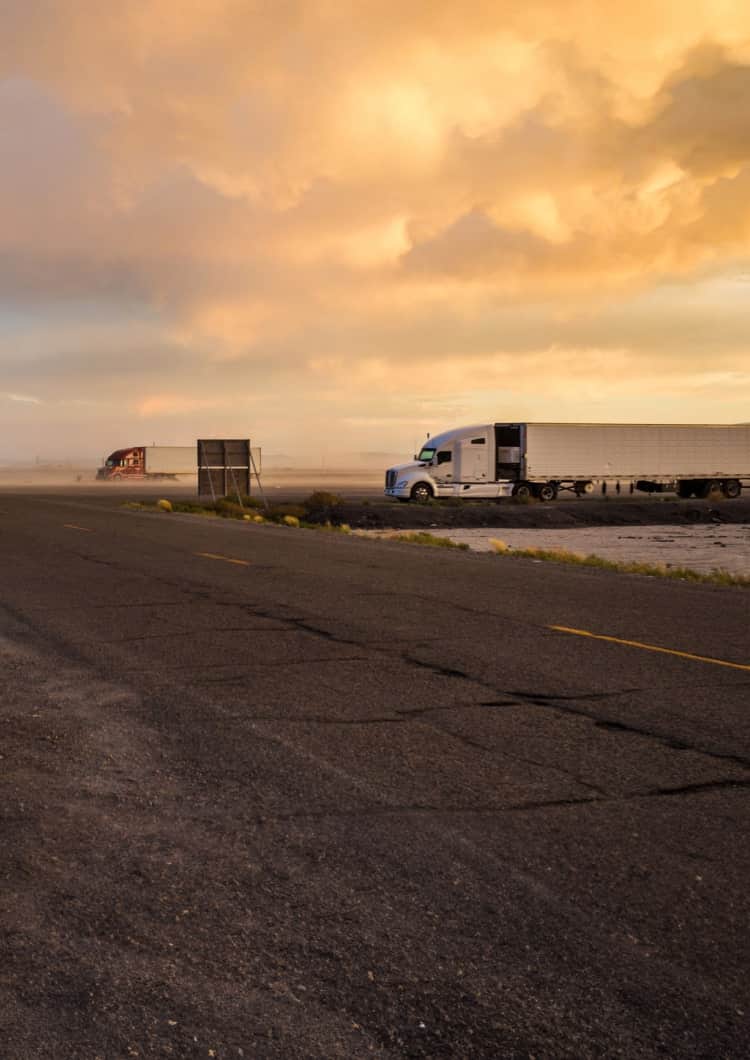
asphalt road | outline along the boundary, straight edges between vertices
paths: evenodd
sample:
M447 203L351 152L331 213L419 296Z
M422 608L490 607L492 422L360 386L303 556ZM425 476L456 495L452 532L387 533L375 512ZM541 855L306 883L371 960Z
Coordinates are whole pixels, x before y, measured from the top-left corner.
M228 1057L746 1057L749 1032L750 596L749 592L282 528L125 511L108 502L28 495L0 497L0 846L0 1055L11 1058Z

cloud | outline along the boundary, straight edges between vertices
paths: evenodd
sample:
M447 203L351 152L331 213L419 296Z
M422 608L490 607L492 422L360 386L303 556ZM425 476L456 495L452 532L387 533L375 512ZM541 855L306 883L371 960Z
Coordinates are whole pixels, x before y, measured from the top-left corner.
M750 7L728 0L594 9L587 0L497 0L460 9L448 0L362 0L354 10L319 0L300 5L226 0L127 0L115 5L39 0L8 10L0 45L0 376L15 393L39 393L47 401L89 400L102 410L119 403L136 431L143 416L168 418L173 430L246 422L249 411L288 448L276 419L296 420L301 435L334 430L353 448L383 448L375 424L408 421L412 393L427 416L486 410L498 399L545 404L555 387L581 415L599 392L617 415L617 386L674 391L680 372L694 381L684 392L695 417L720 406L716 378L701 372L702 358L746 397L747 310L733 280L750 262Z
M143 398L138 401L136 408L139 415L144 418L178 415L217 407L217 403L210 400L183 396L176 394L160 394Z
M11 392L5 392L3 396L10 401L24 404L39 405L43 403L40 399L31 395L13 393Z
M623 122L614 112L615 89L605 81L585 87L586 108L573 108L574 120L561 115L557 99L548 100L522 115L509 127L482 137L455 136L445 184L475 187L475 204L457 213L447 224L422 233L413 225L414 244L402 257L406 270L508 285L516 296L533 298L558 286L567 291L595 283L601 288L643 285L652 277L686 274L721 256L748 249L750 198L743 195L750 158L750 129L745 102L750 92L750 65L733 64L719 48L698 48L662 85L637 124ZM579 91L578 69L574 63L571 94L574 99Z

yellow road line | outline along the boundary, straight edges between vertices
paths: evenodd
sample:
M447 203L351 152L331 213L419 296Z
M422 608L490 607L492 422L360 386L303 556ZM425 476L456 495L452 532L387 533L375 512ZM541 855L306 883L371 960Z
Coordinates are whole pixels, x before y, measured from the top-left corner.
M227 557L222 555L205 552L199 552L194 554L200 557L223 561L229 563L237 565L248 566L250 565L248 561Z
M551 625L546 628L556 631L637 648L644 650L676 656L682 658L745 671L750 671L750 665L737 663L680 651L646 643L599 634L584 630L555 625Z
M63 524L64 528L73 529L86 532L95 532L90 528L84 527L74 524Z

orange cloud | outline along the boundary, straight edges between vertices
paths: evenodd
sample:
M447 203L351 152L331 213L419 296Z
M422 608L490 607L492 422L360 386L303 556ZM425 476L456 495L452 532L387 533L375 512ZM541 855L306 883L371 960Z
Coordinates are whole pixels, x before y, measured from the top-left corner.
M239 400L257 401L257 419L273 431L281 418L294 419L301 432L403 420L413 399L437 414L492 408L499 398L532 404L544 388L563 394L574 416L600 393L616 415L618 386L673 391L678 373L694 381L683 392L698 418L721 405L717 378L732 379L733 396L750 397L742 366L747 357L748 310L733 281L750 261L750 7L739 0L655 0L647 5L592 5L589 0L498 0L461 7L450 1L361 0L354 9L317 0L300 5L238 4L232 0L126 0L114 5L42 0L9 11L0 41L0 125L4 130L0 171L0 292L24 329L0 333L0 369L9 393L47 394L109 402L115 394L135 418L245 417ZM319 421L309 404L312 392L326 414ZM700 360L710 360L720 376L705 375Z
M222 403L205 399L167 394L162 394L143 398L136 404L135 408L138 415L143 418L162 416L169 416L194 412L209 409L214 409Z

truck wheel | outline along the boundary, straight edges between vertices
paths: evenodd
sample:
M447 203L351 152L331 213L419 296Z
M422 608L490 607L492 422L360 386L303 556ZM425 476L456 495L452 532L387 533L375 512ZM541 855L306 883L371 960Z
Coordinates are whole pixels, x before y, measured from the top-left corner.
M696 484L697 486L696 495L702 499L706 499L710 497L712 493L719 491L720 487L719 481L715 480L701 480Z
M530 483L526 482L519 482L513 487L512 496L517 497L523 500L531 499L534 495L534 490Z
M419 482L413 486L410 495L411 499L419 503L426 503L433 497L433 491L429 484L424 482Z
M574 485L574 490L577 496L589 495L593 493L595 488L593 482L589 481L577 481Z
M722 491L727 499L734 499L740 496L742 489L740 481L735 479L731 479L723 482L722 485Z
M544 483L538 489L538 496L541 501L546 502L554 500L557 495L557 488L551 483Z

